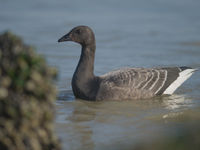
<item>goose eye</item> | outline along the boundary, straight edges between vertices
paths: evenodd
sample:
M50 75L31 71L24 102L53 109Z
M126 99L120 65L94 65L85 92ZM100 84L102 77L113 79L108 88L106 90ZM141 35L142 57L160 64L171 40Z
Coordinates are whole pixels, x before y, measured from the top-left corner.
M77 35L78 34L82 33L81 32L80 29L76 30Z

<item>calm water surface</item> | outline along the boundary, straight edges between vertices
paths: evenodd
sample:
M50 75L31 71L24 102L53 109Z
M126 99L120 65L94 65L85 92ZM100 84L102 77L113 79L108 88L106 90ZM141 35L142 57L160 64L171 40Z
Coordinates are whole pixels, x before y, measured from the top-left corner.
M11 30L24 38L25 42L34 45L39 53L45 57L50 65L58 68L59 74L59 78L57 82L57 86L60 93L56 105L57 114L55 123L56 131L63 142L63 148L72 150L85 149L131 149L139 142L144 142L160 136L174 133L178 127L185 125L179 118L183 114L195 111L199 111L200 103L200 72L198 72L171 96L147 100L129 101L89 102L75 99L71 90L71 79L79 58L80 52L80 46L74 43L64 43L58 44L56 40L66 33L73 27L81 24L90 26L96 34L97 46L95 65L95 73L99 75L124 66L143 67L172 66L185 66L200 67L200 0L170 0L166 1L160 0L112 0L108 1L104 0L98 1L87 0L83 1L79 0L69 1L40 0L30 1L24 0L18 1L4 0L0 0L0 31ZM175 118L172 122L169 118Z

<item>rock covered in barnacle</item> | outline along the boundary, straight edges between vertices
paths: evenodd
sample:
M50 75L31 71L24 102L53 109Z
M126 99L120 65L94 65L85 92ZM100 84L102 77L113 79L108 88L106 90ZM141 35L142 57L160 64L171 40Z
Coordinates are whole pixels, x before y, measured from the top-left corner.
M6 32L0 35L0 149L4 150L8 150L14 149L23 150L27 149L36 150L56 150L60 149L60 144L53 132L52 122L54 117L53 102L55 100L56 92L55 88L52 83L53 80L56 76L56 70L47 66L43 58L35 53L32 47L25 45L21 39L17 36L9 32Z

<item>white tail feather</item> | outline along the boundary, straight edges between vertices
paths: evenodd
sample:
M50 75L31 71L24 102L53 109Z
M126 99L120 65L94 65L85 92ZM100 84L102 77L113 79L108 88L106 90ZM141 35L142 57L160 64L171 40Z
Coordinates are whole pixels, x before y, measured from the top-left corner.
M173 94L175 90L185 82L194 72L195 71L198 69L187 69L179 73L179 77L165 90L163 94Z

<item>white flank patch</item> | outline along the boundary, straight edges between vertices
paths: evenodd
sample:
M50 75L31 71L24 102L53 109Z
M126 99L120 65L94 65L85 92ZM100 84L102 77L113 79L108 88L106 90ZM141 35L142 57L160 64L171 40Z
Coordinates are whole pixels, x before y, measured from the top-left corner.
M194 72L195 71L198 69L187 69L179 73L179 77L165 90L163 94L173 94L173 92L187 80Z

